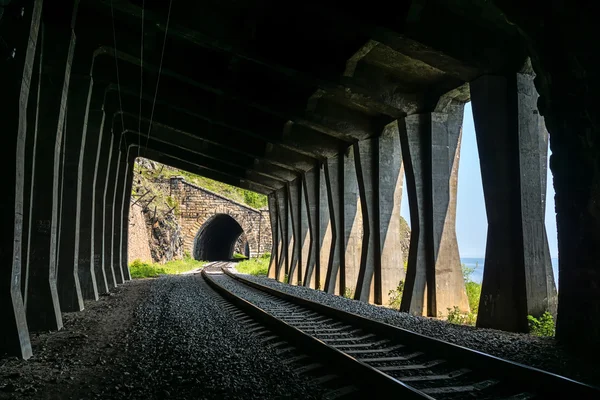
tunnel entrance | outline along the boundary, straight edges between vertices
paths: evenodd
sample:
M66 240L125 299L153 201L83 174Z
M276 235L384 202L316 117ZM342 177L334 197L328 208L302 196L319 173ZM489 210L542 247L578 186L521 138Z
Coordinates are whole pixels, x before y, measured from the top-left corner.
M194 258L198 260L214 261L231 259L238 239L243 234L243 230L236 220L230 216L225 214L216 214L206 221L200 228L194 240Z

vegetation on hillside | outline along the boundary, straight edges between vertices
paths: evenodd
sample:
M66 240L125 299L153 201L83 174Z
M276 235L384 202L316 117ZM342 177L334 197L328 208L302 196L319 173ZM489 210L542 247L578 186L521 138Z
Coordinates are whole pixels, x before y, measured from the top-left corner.
M259 258L254 258L243 261L236 264L236 268L238 272L246 274L262 276L266 276L268 272L269 263L270 259L270 253L265 253Z
M208 262L204 261L198 261L186 255L183 259L170 261L164 264L144 262L138 259L134 260L129 266L132 279L147 278L153 278L162 275L173 275L178 274L196 269L201 268Z
M139 182L153 192L145 197L146 198L156 194L161 203L168 203L168 195L151 190L148 186L152 186L149 181L157 179L167 179L176 176L181 176L188 182L254 208L259 209L267 206L267 199L264 195L239 188L185 171L140 158L136 161L135 168L135 179L145 182ZM134 198L142 195L144 193L135 193L136 185L134 184L133 189Z

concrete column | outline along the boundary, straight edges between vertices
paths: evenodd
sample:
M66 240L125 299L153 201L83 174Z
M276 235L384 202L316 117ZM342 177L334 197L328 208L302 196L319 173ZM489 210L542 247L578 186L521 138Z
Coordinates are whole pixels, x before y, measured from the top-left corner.
M288 191L288 201L289 213L292 241L290 245L291 260L288 275L288 283L295 285L298 285L299 278L301 281L301 266L302 258L301 250L302 240L300 230L300 212L301 206L300 199L302 195L301 179L298 178L287 185Z
M35 174L35 157L37 141L37 137L39 113L39 103L41 90L42 50L41 29L38 29L37 44L35 48L35 62L31 76L29 87L30 87L27 111L27 129L25 143L24 163L23 200L23 229L21 251L21 283L23 302L26 310L27 304L27 299L29 275L29 267L30 239L32 226L31 211L30 206L32 202L33 184L33 177Z
M331 240L331 246L329 252L324 290L328 293L335 294L337 289L339 295L339 288L340 272L345 239L344 232L344 207L343 184L344 183L343 152L337 155L328 159L325 165L325 178L329 208Z
M317 172L319 176L319 220L317 256L318 260L316 276L316 289L325 290L330 256L331 251L335 244L335 237L333 234L333 224L330 218L330 197L327 190L328 184L325 173L327 168L327 163L322 163Z
M355 293L355 299L367 302L375 302L375 287L377 287L378 304L381 304L381 287L380 272L381 268L377 236L378 224L378 182L377 178L378 172L378 138L371 138L357 142L353 147L356 173L359 192L360 206L363 229L360 260ZM377 278L374 277L376 269L378 274Z
M268 195L268 203L270 222L271 225L272 241L271 255L269 265L268 274L267 274L269 278L275 278L279 259L279 253L281 246L281 237L279 233L278 220L278 210L276 194L272 193Z
M111 134L111 143L110 154L108 164L108 169L104 186L103 201L104 206L103 215L102 242L102 252L103 256L102 261L103 268L107 276L109 289L117 286L117 279L112 260L113 213L114 195L114 189L120 164L119 140Z
M113 196L113 200L111 209L112 213L112 234L111 238L112 258L112 264L117 282L117 284L122 284L125 280L125 276L121 264L121 237L122 231L121 227L122 223L122 219L121 215L123 194L128 164L127 156L127 151L122 143L119 150L119 163L117 169L115 183L111 191ZM120 136L120 132L116 135Z
M305 274L302 282L304 286L317 289L320 283L319 278L319 263L320 263L318 250L320 246L319 237L319 222L319 208L320 204L319 191L320 165L317 164L314 168L303 174L303 191L304 195L303 202L306 210L308 227L309 239L303 248L303 258L305 260Z
M409 206L418 208L414 220L411 212L412 232L406 286L401 309L419 315L420 304L425 300L425 289L422 278L426 277L427 287L426 312L428 316L437 316L444 315L455 306L466 313L469 309L462 274L455 229L456 211L456 196L460 142L464 104L459 102L448 101L435 112L406 117L406 131L400 134L404 137L402 145L406 169L409 199L414 198Z
M29 278L27 313L29 327L33 330L50 330L63 328L57 289L58 233L60 206L59 190L64 128L67 114L67 98L69 87L71 66L75 47L75 39L72 24L76 20L73 16L74 4L72 0L58 8L46 3L43 8L42 15L44 28L42 73L41 78L40 114L36 153L36 166L31 207L31 216L34 226L30 235Z
M93 212L91 223L90 251L92 256L91 258L96 272L96 281L99 294L109 293L109 283L112 279L112 275L107 273L103 263L104 255L104 250L103 246L104 238L104 197L106 180L110 169L110 164L114 137L110 132L109 125L106 121L106 117L104 114L102 122L98 147L96 155L94 176L92 188L92 203L91 208Z
M289 267L289 245L291 241L291 229L288 223L288 198L287 188L284 187L276 191L278 210L278 218L279 230L281 237L281 251L279 259L279 265L278 265L275 278L280 281L283 281L285 273L287 274Z
M527 314L539 315L546 310L553 312L556 306L556 294L544 224L544 213L545 173L546 133L537 109L537 98L532 75L518 74L508 77L484 76L471 83L471 93L488 223L488 232L484 275L477 326L514 331L527 331Z
M107 293L106 278L103 270L95 261L93 252L94 246L93 240L94 218L95 181L97 176L97 164L102 144L102 135L104 128L104 114L101 103L102 98L100 90L92 88L92 94L88 108L88 116L86 125L84 129L86 133L82 141L78 171L78 178L79 182L77 195L78 199L76 212L77 218L75 230L75 261L77 265L82 295L85 300L97 300L99 293Z
M389 304L389 294L391 290L396 290L400 282L404 282L406 278L404 268L404 255L400 249L402 239L400 235L401 217L401 208L404 174L399 131L404 129L404 120L399 120L387 125L378 141L379 167L377 181L379 186L378 213L378 241L380 262L381 298L380 300L375 290L375 304ZM378 280L377 269L375 269L375 279Z
M426 132L422 132L427 124L428 114L423 115L413 115L406 117L405 124L400 124L399 128L401 147L404 164L410 212L411 228L411 236L405 285L400 310L415 315L431 314L424 308L427 277L432 271L428 271L428 266L433 264L427 259L428 253L426 249L427 241L427 234L425 218L428 199L428 189L424 182L426 176L431 173L426 162L425 150L430 144Z
M354 297L357 292L357 286L362 254L362 241L364 229L363 222L362 206L360 201L358 180L356 171L355 156L354 150L356 145L349 147L347 152L343 154L343 200L344 228L343 232L344 236L344 245L342 253L340 271L340 294Z
M134 169L135 160L138 153L138 147L130 146L127 153L127 164L124 185L124 189L121 198L121 217L120 254L120 265L125 281L131 280L131 277L128 265L128 239L129 215L131 200L131 195L133 183Z
M65 312L82 310L84 308L81 281L85 290L85 298L98 299L95 277L89 269L82 269L80 278L79 271L79 232L81 205L82 155L85 145L87 133L88 112L91 100L93 82L90 73L92 58L92 51L80 45L75 52L72 71L67 104L67 120L64 137L64 162L62 172L62 207L60 226L59 256L57 264L57 286L61 310ZM89 266L89 261L85 264Z
M21 289L21 239L23 227L23 174L25 167L25 148L27 129L27 113L30 82L33 72L34 59L38 42L38 35L42 5L42 1L37 0L25 7L21 16L21 7L5 7L0 28L0 36L4 38L8 49L14 49L14 55L0 63L0 99L3 112L3 144L1 148L3 164L5 165L4 190L0 200L0 213L2 213L2 228L0 259L0 288L0 353L7 353L28 359L32 354Z

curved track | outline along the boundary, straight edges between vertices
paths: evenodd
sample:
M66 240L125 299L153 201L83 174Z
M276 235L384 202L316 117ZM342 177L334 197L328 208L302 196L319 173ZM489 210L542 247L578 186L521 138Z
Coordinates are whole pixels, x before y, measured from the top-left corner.
M570 379L425 336L285 293L243 278L222 267L226 265L217 263L203 271L202 275L215 290L276 333L326 364L335 365L336 369L351 377L355 385L377 396L395 394L404 399L461 399L466 398L489 399L540 399L557 398L600 399L600 389L574 381ZM252 296L246 295L250 289Z

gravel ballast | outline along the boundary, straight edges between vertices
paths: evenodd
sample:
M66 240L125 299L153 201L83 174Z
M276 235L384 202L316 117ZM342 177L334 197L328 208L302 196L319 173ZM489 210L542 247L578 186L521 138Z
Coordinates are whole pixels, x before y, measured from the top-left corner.
M366 317L406 329L411 331L510 360L595 385L600 385L600 370L592 361L573 355L567 351L552 338L545 338L522 334L452 324L437 319L410 315L393 309L373 305L308 288L284 284L269 278L238 273L241 277L276 289L281 291Z

